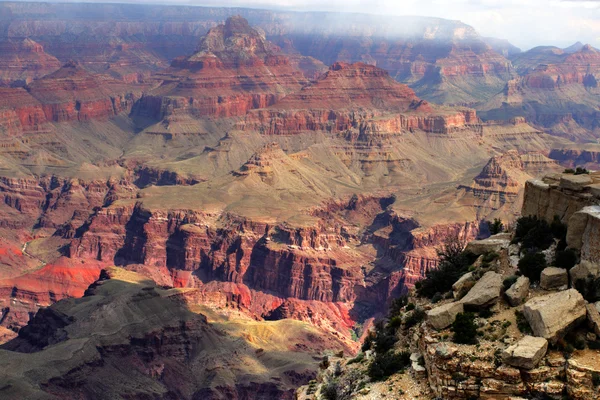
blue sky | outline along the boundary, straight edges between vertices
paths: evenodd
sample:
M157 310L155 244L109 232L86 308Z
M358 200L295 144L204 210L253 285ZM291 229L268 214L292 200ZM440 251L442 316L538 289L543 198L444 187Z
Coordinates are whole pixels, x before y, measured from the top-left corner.
M232 0L101 0L97 2L114 2L230 6L285 9L303 11L336 11L361 12L381 14L434 16L462 21L476 28L483 35L507 39L524 50L539 45L555 45L564 47L578 41L600 47L600 0L592 1L582 0L420 0ZM92 2L96 0L86 0Z

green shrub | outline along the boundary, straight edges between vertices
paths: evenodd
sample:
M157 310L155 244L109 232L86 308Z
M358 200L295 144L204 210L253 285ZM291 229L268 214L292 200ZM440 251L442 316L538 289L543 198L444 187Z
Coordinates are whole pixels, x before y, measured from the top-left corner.
M406 311L411 311L415 309L415 304L413 303L408 303L406 307Z
M359 352L354 358L350 359L347 363L347 365L350 365L355 363L359 363L363 361L365 356L366 355L362 352Z
M563 268L569 270L574 267L577 263L578 259L578 255L576 251L572 249L561 250L563 251L557 250L555 256L554 265L559 268Z
M591 377L593 386L596 387L600 386L600 374L597 372L592 372L592 376Z
M435 295L431 298L431 302L435 304L436 303L437 303L443 299L443 295L442 294L438 292L439 293L433 294Z
M400 328L402 324L402 320L401 316L396 315L389 320L388 323L387 328L395 332L396 331Z
M477 329L474 319L475 319L475 314L468 312L463 313L459 313L453 323L451 328L454 334L453 339L454 343L467 344L472 344L476 343Z
M500 257L501 256L497 253L493 251L489 252L488 252L483 255L482 260L483 263L488 263L488 264L494 261Z
M493 222L489 221L488 220L488 225L491 235L495 235L500 233L504 231L504 226L500 218L495 218Z
M400 315L401 311L402 308L407 305L408 301L408 297L406 296L400 296L399 298L393 299L389 306L388 315L391 317L398 315Z
M523 275L527 277L533 282L539 282L540 280L541 272L545 269L547 265L546 260L544 254L537 252L528 252L519 260L518 265L519 270Z
M488 308L484 308L486 309L483 309L478 312L478 316L481 318L487 319L493 316L495 314Z
M415 308L410 315L405 321L405 328L409 328L414 326L418 324L424 320L426 316L426 312L423 309L419 308Z
M415 285L418 295L422 297L432 298L438 293L445 293L451 290L453 284L463 275L468 272L469 266L475 261L476 257L472 254L463 251L465 244L456 237L452 237L444 245L438 252L438 256L440 260L438 268L429 270L426 274L426 277Z
M577 167L574 173L576 175L589 174L589 171L586 169L581 167Z
M600 300L600 278L596 278L590 275L586 279L582 279L572 282L573 286L581 293L585 300L591 303L595 302Z
M361 347L361 351L364 352L365 352L373 348L374 336L372 333L369 333L365 338Z
M518 279L518 276L515 275L511 275L503 280L503 287L505 291L509 289Z
M522 249L537 249L544 250L550 247L554 242L554 237L549 224L544 220L539 219L535 216L526 216L518 219L515 231L514 241L522 244Z
M555 215L551 224L550 225L551 230L553 237L560 240L564 240L566 237L568 226L564 223L563 223L558 215Z
M575 173L575 169L569 168L566 169L562 172L565 174L573 174Z
M395 373L403 370L410 365L410 352L398 352L390 351L383 354L378 353L368 368L368 376L374 381L382 380Z
M334 381L330 381L328 382L322 386L321 391L322 397L326 400L337 400L338 398L338 391L337 382Z
M533 333L531 328L523 313L519 310L515 310L515 314L517 327L521 333L530 335Z

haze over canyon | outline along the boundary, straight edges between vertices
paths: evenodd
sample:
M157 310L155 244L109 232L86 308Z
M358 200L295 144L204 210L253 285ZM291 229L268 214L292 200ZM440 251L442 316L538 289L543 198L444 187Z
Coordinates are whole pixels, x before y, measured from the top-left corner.
M0 398L29 399L266 399L322 398L299 387L322 379L324 355L355 355L398 297L415 294L415 284L441 265L439 250L455 239L464 244L496 234L492 222L499 219L510 233L521 215L569 223L570 243L579 243L577 261L600 262L579 236L595 238L596 226L581 216L574 234L570 218L585 207L599 206L596 170L600 167L600 50L581 41L565 48L542 46L522 51L504 38L487 37L461 21L441 18L166 5L0 2L0 366ZM454 398L420 376L423 389L419 398ZM499 251L498 266L509 265L508 242Z

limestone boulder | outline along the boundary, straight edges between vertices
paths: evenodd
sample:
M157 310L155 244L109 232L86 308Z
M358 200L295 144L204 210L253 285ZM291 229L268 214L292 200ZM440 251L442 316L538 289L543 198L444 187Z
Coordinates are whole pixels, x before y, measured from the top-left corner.
M454 299L457 300L463 297L467 292L471 288L475 281L475 279L472 272L469 272L457 280L452 286L453 294Z
M461 301L465 308L483 308L488 307L496 303L500 296L503 283L502 275L492 271L489 271L481 277L473 287Z
M586 307L588 323L589 327L593 330L596 335L600 335L600 314L598 310L594 304L586 304Z
M535 336L546 338L549 342L554 343L565 334L571 328L580 322L585 319L587 313L585 301L580 293L574 289L566 290L534 298L525 303L523 310L524 315L532 329Z
M545 338L529 336L524 336L523 338L503 351L502 356L505 363L516 368L529 369L535 368L546 354L548 347L548 342Z
M581 252L581 259L587 261L594 263L600 263L600 206L587 206L576 212L568 220L567 242L568 246Z
M569 273L571 279L572 285L576 285L578 281L585 281L589 277L596 278L600 276L600 265L598 264L587 261L584 260L570 270Z
M448 327L453 323L456 318L457 314L458 314L464 311L464 307L462 303L458 302L455 302L447 304L432 309L427 312L427 316L429 324L434 328L439 330L444 329Z
M586 174L578 175L565 174L561 176L559 185L561 188L579 192L584 190L586 186L592 184L593 182L590 176Z
M502 233L497 235L492 236L486 239L472 241L468 243L465 250L472 253L476 255L480 255L491 252L495 252L499 253L502 249L507 249L510 244L511 239L510 234Z
M527 296L529 292L530 286L530 279L524 276L520 276L517 280L505 293L505 295L509 304L514 307L519 305L523 303Z
M568 274L566 269L559 268L553 267L548 267L543 270L541 274L540 283L540 288L547 290L563 290L568 288Z

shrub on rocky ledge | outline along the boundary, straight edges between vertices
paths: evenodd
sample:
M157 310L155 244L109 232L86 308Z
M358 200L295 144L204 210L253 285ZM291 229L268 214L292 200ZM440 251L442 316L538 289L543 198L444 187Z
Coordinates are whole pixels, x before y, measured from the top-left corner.
M557 250L555 254L554 266L558 268L562 268L568 270L572 269L576 265L578 260L578 256L576 251L572 249L567 249L565 250Z
M457 237L452 237L445 242L442 248L438 251L439 263L438 268L429 270L423 280L417 282L415 286L419 296L431 299L437 294L442 294L451 290L454 283L463 275L468 272L469 266L472 265L476 258L472 253L464 252L465 243Z
M368 371L369 377L374 381L382 380L393 374L406 368L410 365L410 353L406 351L401 352L389 351L383 354L377 354L375 358L369 366Z
M455 343L464 344L475 344L477 341L477 326L475 323L475 314L468 312L464 313L459 313L453 323L451 328L454 333L453 340Z
M547 264L544 254L537 252L527 252L519 261L518 266L520 273L528 278L529 278L531 282L539 282L541 275L542 271L546 268Z

